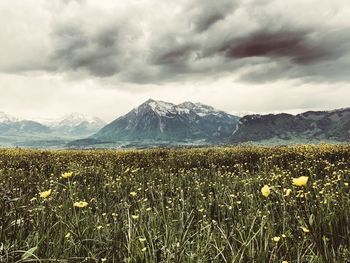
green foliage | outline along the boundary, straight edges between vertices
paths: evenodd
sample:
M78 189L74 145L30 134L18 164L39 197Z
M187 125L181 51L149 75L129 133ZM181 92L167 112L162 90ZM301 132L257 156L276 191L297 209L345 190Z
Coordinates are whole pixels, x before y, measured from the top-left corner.
M0 262L260 262L348 262L350 258L350 198L349 194L350 158L350 145L301 145L292 147L246 147L191 149L163 149L132 151L97 150L93 151L40 151L15 149L9 150L0 150ZM292 185L292 178L308 176L307 186ZM262 195L261 188L266 185L270 188L268 194Z

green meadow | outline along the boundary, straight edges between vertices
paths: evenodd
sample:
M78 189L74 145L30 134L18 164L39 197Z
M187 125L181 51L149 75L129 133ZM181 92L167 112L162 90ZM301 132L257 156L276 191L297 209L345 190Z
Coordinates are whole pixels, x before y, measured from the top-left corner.
M324 145L315 146L305 145L282 147L267 147L253 146L222 148L131 150L124 151L102 150L80 151L52 151L9 149L0 150L0 262L254 262L258 263L281 262L350 262L350 145Z

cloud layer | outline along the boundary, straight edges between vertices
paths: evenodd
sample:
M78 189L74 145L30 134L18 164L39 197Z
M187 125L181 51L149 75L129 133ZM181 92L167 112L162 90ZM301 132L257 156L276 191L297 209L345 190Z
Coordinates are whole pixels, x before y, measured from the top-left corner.
M222 0L214 1L193 0L189 1L135 0L126 2L82 0L25 1L29 8L32 1L30 16L19 17L24 13L22 2L18 0L0 4L3 13L11 13L3 18L9 26L16 30L16 36L14 40L12 30L3 33L1 58L8 57L0 65L0 70L7 72L23 72L34 70L62 73L82 79L91 77L109 78L113 81L141 83L160 83L228 74L235 76L238 80L251 82L272 81L289 78L320 82L349 80L350 48L350 20L346 19L350 12L350 3L346 0L326 0L321 2L312 0L283 1L279 0Z
M154 0L130 0L126 1L104 0L2 0L0 4L0 23L4 25L0 33L0 100L1 110L20 115L51 116L77 111L100 116L107 120L111 120L149 98L161 99L177 103L187 100L200 101L230 112L250 111L259 112L283 111L294 112L313 109L329 109L349 106L350 88L350 2L346 0L215 0L180 0L176 1Z

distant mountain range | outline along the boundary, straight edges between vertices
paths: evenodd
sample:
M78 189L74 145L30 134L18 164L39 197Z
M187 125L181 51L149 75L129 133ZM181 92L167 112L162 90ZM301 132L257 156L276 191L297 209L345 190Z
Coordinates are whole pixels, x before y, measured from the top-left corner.
M273 141L273 140L289 142L292 141L304 141L308 142L321 141L337 141L341 142L350 141L350 108L349 108L330 111L310 111L296 115L287 114L283 113L279 114L257 115L250 115L240 118L237 129L231 137L231 142L235 143L250 142L248 141L256 142Z
M311 143L322 141L333 142L350 142L350 108L328 111L310 111L297 115L293 115L284 113L263 115L253 114L241 117L229 114L200 103L185 102L177 105L167 102L149 99L126 114L106 125L101 119L76 113L67 115L60 119L39 122L28 120L23 120L0 112L0 146L50 147L104 147L108 148L133 147L171 146L182 145L208 145L252 143L271 144Z
M63 118L46 122L46 124L50 129L58 134L69 136L80 137L92 135L106 125L104 121L96 117L92 117L85 115L77 113L73 113L64 116Z
M82 114L74 113L67 115L62 118L40 122L29 120L23 120L9 115L2 112L0 112L0 146L33 146L37 147L44 146L63 146L68 142L83 137L89 136L95 133L105 125L103 121L97 118L92 118Z

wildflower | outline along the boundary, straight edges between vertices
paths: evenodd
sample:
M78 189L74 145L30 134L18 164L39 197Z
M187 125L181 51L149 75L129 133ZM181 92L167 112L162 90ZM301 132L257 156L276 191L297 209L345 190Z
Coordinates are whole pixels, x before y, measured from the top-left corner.
M287 197L291 194L292 190L291 189L287 189L285 195Z
M71 235L72 234L68 232L65 236L65 238L69 238Z
M87 206L88 204L89 203L82 201L78 201L80 202L76 202L72 205L75 207L79 208L83 208Z
M64 172L66 173L62 173L61 177L66 179L72 177L73 173L71 172Z
M301 176L297 178L293 178L292 183L293 181L293 185L300 186L306 186L308 181L308 177L306 176Z
M147 208L146 209L147 213L148 212L152 210L152 209L153 208L149 207Z
M270 194L270 189L268 185L264 185L261 189L261 192L264 197L268 197Z
M301 229L302 229L304 233L308 233L311 231L309 229L305 227L301 227Z
M284 234L280 235L284 238L286 238L286 235Z
M139 217L139 215L132 215L132 217L131 215L132 219L138 219Z
M97 229L99 230L103 228L104 227L100 225L96 227L98 228Z
M146 252L147 248L145 247L141 249L142 252Z
M40 195L41 198L46 198L50 196L52 192L52 191L50 188L49 190L41 192Z
M275 242L278 242L280 239L281 238L276 236L271 239Z
M107 262L107 259L105 258L101 258L101 262Z
M284 261L286 260L282 261L282 263L288 263L288 261Z
M142 243L146 241L146 238L139 238L139 241Z
M130 195L133 197L137 195L137 193L135 192L130 192Z

